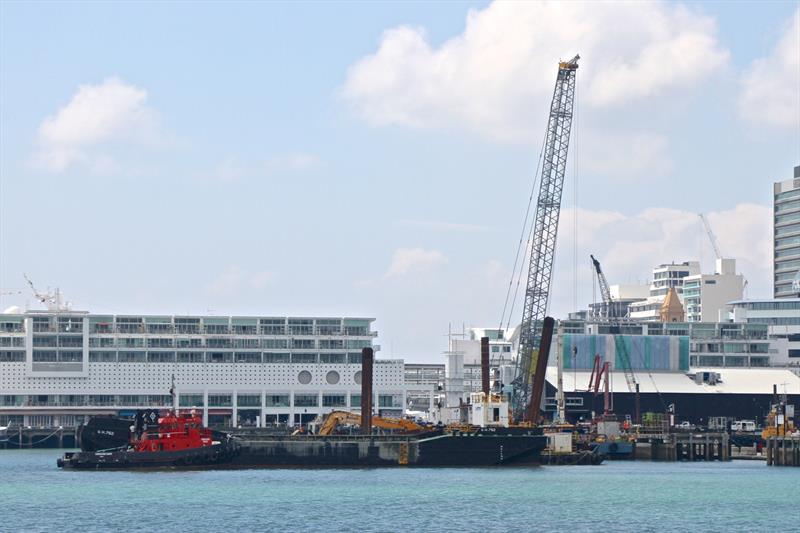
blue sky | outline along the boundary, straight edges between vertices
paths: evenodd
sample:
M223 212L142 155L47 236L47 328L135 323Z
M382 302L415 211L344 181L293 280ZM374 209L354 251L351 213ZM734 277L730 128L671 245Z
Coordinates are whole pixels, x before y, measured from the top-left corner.
M647 281L651 265L671 260L700 259L711 269L710 249L696 213L707 212L725 254L736 256L749 282L749 296L770 296L770 183L791 177L792 167L800 163L797 2L661 4L492 4L484 2L400 3L3 3L0 7L0 283L3 292L24 289L23 271L41 285L60 286L78 308L101 312L333 315L377 316L383 355L437 361L449 324L493 325L499 322L559 57L582 53L576 123L564 201L552 310L557 317L593 299L588 253L601 257L611 283ZM0 296L0 307L34 302L27 293ZM577 235L578 282L573 284L573 249ZM576 188L578 212L576 233L572 213Z

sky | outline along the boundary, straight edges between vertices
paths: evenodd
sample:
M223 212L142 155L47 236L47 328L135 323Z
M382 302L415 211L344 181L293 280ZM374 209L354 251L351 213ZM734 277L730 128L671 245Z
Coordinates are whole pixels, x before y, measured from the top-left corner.
M454 2L86 3L0 2L0 308L37 305L22 277L24 272L41 288L59 286L75 308L98 313L199 314L285 316L362 316L375 317L381 356L416 362L440 362L448 330L520 321L520 302L503 310L544 132L558 61L580 54L576 103L549 312L558 318L597 299L588 254L597 255L611 284L647 282L654 264L699 259L705 272L713 270L713 253L697 213L706 213L724 255L735 257L748 282L748 297L771 297L771 183L791 178L800 157L800 9L798 2L621 3Z

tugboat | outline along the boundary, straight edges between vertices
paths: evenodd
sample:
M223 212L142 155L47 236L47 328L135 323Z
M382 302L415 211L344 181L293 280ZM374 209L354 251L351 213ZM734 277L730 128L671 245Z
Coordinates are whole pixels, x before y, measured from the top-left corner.
M56 461L59 468L89 469L185 468L216 466L228 464L242 451L240 442L229 434L214 431L203 426L202 419L193 412L189 414L180 414L173 408L166 416L158 417L155 426L137 423L136 431L132 431L129 442L117 447L97 450L94 441L89 447L82 447L82 452L68 452L61 458ZM174 398L174 384L171 392Z

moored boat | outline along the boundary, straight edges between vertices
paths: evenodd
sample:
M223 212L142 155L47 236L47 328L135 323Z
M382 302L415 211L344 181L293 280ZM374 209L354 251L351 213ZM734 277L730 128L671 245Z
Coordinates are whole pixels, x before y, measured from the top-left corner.
M212 466L226 464L233 460L241 451L240 442L230 435L212 430L203 426L201 418L193 413L189 414L179 414L171 410L166 416L158 418L154 426L146 426L140 431L132 432L128 443L113 448L97 449L97 441L91 441L89 448L83 447L81 452L68 452L56 462L60 468L90 469L182 468ZM87 427L94 427L102 436L111 419L106 419L92 425L91 420ZM108 436L111 440L120 438L121 430L118 434Z

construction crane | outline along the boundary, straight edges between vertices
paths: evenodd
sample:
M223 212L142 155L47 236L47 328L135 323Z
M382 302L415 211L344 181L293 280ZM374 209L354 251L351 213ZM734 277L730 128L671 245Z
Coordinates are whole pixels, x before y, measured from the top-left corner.
M612 300L608 283L606 278L601 268L600 262L594 256L590 254L591 259L596 273L603 303L603 310L602 314L604 318L610 318L612 315L611 304Z
M712 246L716 259L722 259L722 255L718 246L718 244L715 236L706 217L703 213L698 213L698 215L702 221L707 234Z
M715 234L713 232L707 217L702 213L697 213L703 224L708 237L713 249L716 259L719 260L723 259ZM792 284L793 290L800 295L800 281L798 281L798 276L800 276L800 271L798 274ZM742 288L743 292L747 287L748 281L743 275L743 283Z
M553 266L557 233L573 112L576 78L579 57L577 54L572 60L559 62L556 82L551 103L543 153L539 189L531 239L531 248L520 335L519 351L516 363L512 402L515 418L519 419L529 405L531 396L532 370L536 368L538 353L538 342L547 310Z
M36 299L40 302L46 305L49 311L54 311L58 312L63 311L69 311L71 307L70 302L63 301L61 292L59 288L57 288L53 291L44 293L38 291L28 276L23 273L24 278L30 287Z
M604 312L603 310L604 317L611 320L611 332L614 336L615 342L615 351L619 354L628 387L630 392L635 392L637 381L632 366L629 352L623 338L619 336L621 322L611 309L612 298L611 298L609 285L601 268L600 262L593 255L589 255L592 261L596 272L603 302Z

